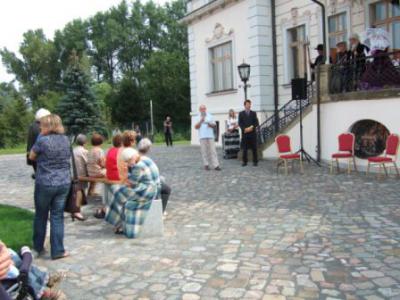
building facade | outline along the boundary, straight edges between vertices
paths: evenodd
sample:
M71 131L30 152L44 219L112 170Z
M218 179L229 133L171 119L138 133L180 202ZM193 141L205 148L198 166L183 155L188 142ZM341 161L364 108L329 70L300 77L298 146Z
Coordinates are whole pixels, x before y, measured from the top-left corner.
M188 25L189 42L192 118L196 115L200 104L205 104L219 123L220 134L224 133L228 110L232 108L237 112L243 109L244 95L237 69L238 65L244 61L251 65L250 85L248 96L253 102L253 108L258 114L260 122L274 114L274 108L279 109L291 99L291 79L305 77L310 81L311 77L310 61L314 61L317 54L314 48L323 42L322 9L310 0L191 0L187 6L187 15L182 21ZM387 0L322 0L326 8L327 55L335 56L337 42L348 41L350 36L355 33L360 34L370 27L381 27L389 32L392 42L390 51L400 49L400 7ZM365 100L368 106L374 107L373 101L390 101L382 108L389 110L387 114L381 112L381 122L387 116L392 119L389 105L398 105L393 99L400 98L400 94L392 93L382 99L369 95L367 100L364 94L360 93L343 103L335 106L335 113L343 114L345 121L343 126L339 126L341 131L350 130L352 125L361 118L373 118L374 112L364 108L362 116L355 113L354 108ZM310 128L304 126L308 136L306 146L313 155L315 151L315 111L306 116L305 123L310 123ZM322 159L327 159L336 142L335 134L340 133L325 122L330 116L321 125L322 134L333 135L333 142L322 147ZM389 120L391 131L400 131L400 120ZM265 157L274 157L273 145L264 147ZM197 131L192 129L192 144L198 144ZM322 117L328 108L331 103L321 107ZM273 40L276 44L276 51L274 56ZM276 17L272 18L272 4ZM354 111L347 111L350 106ZM384 102L379 102L381 107Z

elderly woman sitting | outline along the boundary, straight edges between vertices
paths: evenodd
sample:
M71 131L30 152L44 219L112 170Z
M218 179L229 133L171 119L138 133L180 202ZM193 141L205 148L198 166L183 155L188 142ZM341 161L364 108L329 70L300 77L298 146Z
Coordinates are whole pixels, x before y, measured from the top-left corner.
M171 192L171 188L167 184L164 177L160 175L161 187L161 197L164 216L166 216L166 209L167 205ZM152 144L152 143L148 138L144 138L139 142L138 147L138 149L141 156L146 156L149 154Z
M113 199L108 207L105 220L115 226L115 234L124 234L129 238L134 238L138 236L152 202L159 197L161 186L158 167L150 158L144 156L140 156L138 152L132 148L125 148L121 154L122 160L127 163L129 169L128 176L124 185L112 185L110 188L113 195Z

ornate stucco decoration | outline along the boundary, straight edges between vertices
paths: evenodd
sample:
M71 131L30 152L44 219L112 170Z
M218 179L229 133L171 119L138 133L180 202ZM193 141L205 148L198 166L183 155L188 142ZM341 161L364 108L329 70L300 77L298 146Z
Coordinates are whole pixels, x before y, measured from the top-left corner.
M227 31L225 29L220 23L216 23L216 24L213 31L213 35L205 40L206 43L212 43L221 40L225 38L229 38L233 33L234 31L235 30L231 29Z
M310 10L306 10L300 15L297 7L295 7L290 10L291 17L290 19L286 18L284 18L280 19L280 23L281 27L288 27L297 26L298 24L306 22L310 20L312 16L312 12Z

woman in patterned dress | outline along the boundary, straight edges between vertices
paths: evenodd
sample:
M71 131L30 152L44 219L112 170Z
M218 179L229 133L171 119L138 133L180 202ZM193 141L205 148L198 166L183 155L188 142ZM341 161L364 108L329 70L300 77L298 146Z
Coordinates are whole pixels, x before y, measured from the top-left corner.
M128 178L124 185L112 185L110 188L113 194L113 198L107 210L106 217L106 221L114 225L116 234L125 234L126 237L131 238L137 237L139 233L152 203L152 201L160 197L161 185L158 167L151 159L145 156L140 156L136 150L131 148L125 148L121 154L121 158L127 163L129 169Z

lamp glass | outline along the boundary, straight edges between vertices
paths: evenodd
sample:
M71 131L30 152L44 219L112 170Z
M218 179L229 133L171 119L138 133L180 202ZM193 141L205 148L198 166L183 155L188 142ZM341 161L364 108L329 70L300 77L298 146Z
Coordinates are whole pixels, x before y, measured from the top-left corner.
M248 81L248 80L250 76L250 65L245 63L242 63L242 64L238 66L238 69L241 80L244 82Z

